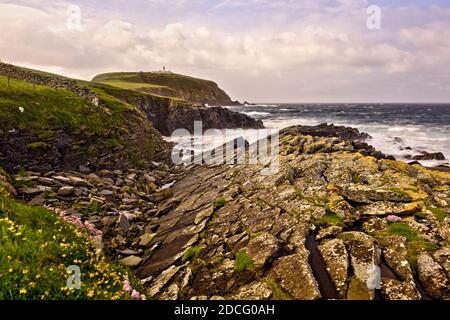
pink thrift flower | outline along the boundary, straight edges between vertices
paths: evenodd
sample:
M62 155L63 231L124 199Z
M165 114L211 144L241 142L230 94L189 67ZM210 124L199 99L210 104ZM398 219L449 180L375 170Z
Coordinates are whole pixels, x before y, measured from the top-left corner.
M123 283L123 290L127 292L131 292L132 290L132 288L130 284L128 279L125 279Z
M134 290L133 290L131 294L131 297L136 299L140 299L141 297L141 295L138 291Z
M402 218L398 216L394 215L389 215L388 217L387 215L387 220L393 222L394 222L402 220Z

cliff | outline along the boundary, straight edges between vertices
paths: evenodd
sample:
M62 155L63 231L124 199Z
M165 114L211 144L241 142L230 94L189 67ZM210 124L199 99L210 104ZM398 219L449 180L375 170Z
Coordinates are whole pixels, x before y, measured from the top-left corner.
M109 94L129 104L134 106L143 112L154 127L165 136L170 136L175 129L182 128L187 130L193 133L194 121L202 121L203 129L208 129L212 128L219 129L231 128L256 129L264 128L263 124L261 120L256 120L244 114L232 111L228 109L220 107L206 107L202 105L195 105L182 100L157 96L128 90L120 89L105 85L95 85L99 86Z
M148 72L138 72L136 73L128 72L122 73L112 73L100 74L93 78L92 82L105 84L125 89L148 93L161 96L177 98L185 100L192 103L205 104L219 106L235 104L227 94L214 82L178 74L170 73Z

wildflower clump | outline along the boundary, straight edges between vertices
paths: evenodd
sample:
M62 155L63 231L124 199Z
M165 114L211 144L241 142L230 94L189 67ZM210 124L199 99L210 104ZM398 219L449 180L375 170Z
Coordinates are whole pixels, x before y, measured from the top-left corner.
M0 194L0 300L9 299L139 299L146 299L138 290L142 290L140 282L130 274L128 270L107 260L104 255L99 254L89 237L102 235L92 224L84 222L78 218L67 214L63 210L27 206L3 194ZM79 289L72 285L71 275L68 271L71 266L79 267Z

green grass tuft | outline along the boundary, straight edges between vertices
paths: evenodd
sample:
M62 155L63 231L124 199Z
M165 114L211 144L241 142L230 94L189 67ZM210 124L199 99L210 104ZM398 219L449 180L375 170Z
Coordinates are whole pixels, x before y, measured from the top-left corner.
M215 211L225 206L226 202L225 198L221 197L217 198L213 203L213 208Z
M234 270L238 272L241 272L247 270L253 270L254 268L254 264L252 260L244 250L243 250L236 253L235 258Z
M200 253L202 249L202 247L198 246L194 246L192 247L191 247L183 254L182 261L183 262L189 261L199 256Z
M436 218L437 220L441 222L444 221L445 218L449 217L449 213L444 209L439 207L433 206L428 206L427 209L432 212L432 213Z
M324 227L337 226L344 226L344 222L343 219L338 216L334 213L330 212L327 212L323 217L315 221L314 224Z
M352 173L352 181L354 184L358 184L361 183L361 178L359 174L358 173L354 173L353 175Z

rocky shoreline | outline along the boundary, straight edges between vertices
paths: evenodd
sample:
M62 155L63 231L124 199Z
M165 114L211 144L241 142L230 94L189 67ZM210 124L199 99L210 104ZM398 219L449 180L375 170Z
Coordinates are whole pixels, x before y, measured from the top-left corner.
M291 127L280 132L280 172L272 176L261 176L262 165L221 165L217 166L195 165L184 167L154 162L149 169L93 170L83 166L77 171L22 172L14 177L18 197L32 204L60 208L93 224L102 232L102 250L109 256L132 268L146 288L146 297L154 299L292 299L310 300L324 298L343 299L450 299L450 174L395 161L362 141L366 136L354 129L322 125L317 127ZM377 268L381 269L380 279L375 278Z

